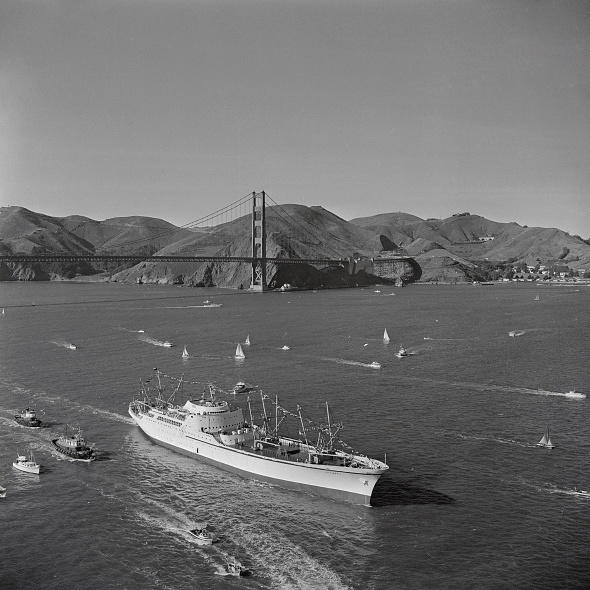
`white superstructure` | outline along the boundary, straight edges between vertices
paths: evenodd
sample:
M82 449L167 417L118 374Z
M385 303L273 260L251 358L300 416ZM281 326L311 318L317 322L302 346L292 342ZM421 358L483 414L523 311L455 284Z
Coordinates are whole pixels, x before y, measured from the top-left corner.
M330 449L321 449L303 441L279 436L268 436L263 429L245 422L241 408L231 408L226 401L220 401L211 396L188 401L182 406L163 401L161 397L155 402L147 399L131 401L128 412L144 433L156 442L254 476L294 485L314 488L318 492L369 504L372 491L379 478L389 468L385 463L363 456Z

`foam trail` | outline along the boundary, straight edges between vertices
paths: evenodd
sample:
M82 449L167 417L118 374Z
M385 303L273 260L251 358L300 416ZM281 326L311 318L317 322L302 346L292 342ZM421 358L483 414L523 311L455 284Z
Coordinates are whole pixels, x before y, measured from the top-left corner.
M165 347L169 348L174 346L174 344L168 341L162 341L146 336L142 337L140 337L139 340L155 346Z
M165 306L161 308L163 309L180 309L203 308L218 308L222 306L223 304L214 303L211 303L207 304L197 305L175 306Z
M340 364L355 366L359 366L372 369L376 368L380 368L379 363L367 363L338 358L322 357L322 360L333 362ZM379 365L378 367L375 365Z
M579 490L576 488L560 488L552 484L547 484L544 488L539 488L538 487L539 491L544 491L553 494L559 494L572 496L580 498L590 499L590 492L586 490Z
M512 439L506 439L493 437L457 434L458 437L465 440L486 441L496 442L502 444L509 444L519 446L523 448L535 448L536 444L520 442Z
M58 340L54 341L49 341L52 343L58 346L68 349L74 350L78 347L77 346L70 342L63 340Z

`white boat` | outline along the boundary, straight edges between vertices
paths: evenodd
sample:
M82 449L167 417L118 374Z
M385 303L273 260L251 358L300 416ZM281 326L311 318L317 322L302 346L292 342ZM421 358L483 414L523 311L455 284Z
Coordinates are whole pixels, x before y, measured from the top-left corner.
M279 291L284 292L291 291L295 289L290 283L285 283L280 287Z
M226 571L229 575L246 577L251 575L251 571L234 560L228 560L226 563Z
M550 438L549 429L549 427L547 427L546 431L543 435L541 439L537 444L537 446L551 449L555 447L554 446Z
M245 355L243 351L242 347L240 343L238 343L236 348L235 357L237 359L245 359Z
M168 341L164 341L162 344L163 347L172 347L175 345L172 342Z
M75 350L77 349L77 346L75 344L69 343L67 346L68 349Z
M383 337L383 341L386 345L387 344L391 341L390 340L386 327L384 330Z
M370 366L370 367L375 369L379 369L381 368L381 364L378 362L374 361L368 365Z
M239 393L243 393L248 392L250 388L244 382L240 381L241 382L237 382L233 389L233 393L237 394Z
M536 295L534 299L534 301L540 301L540 296L538 295Z
M215 541L211 535L207 530L206 524L205 526L192 529L188 531L196 540L199 544L204 545L211 545Z
M184 359L188 359L190 355L189 354L187 350L186 345L185 345L183 349L183 351L181 357Z
M563 395L565 395L565 397L576 399L586 399L586 397L587 397L585 393L577 392L573 389Z
M281 348L281 350L288 351L286 350L290 350L290 347L286 345L283 345Z
M19 455L17 452L17 458L15 462L13 462L13 467L21 471L29 473L38 474L40 473L40 465L35 462L32 451L31 450L28 458L24 455Z
M244 342L244 345L249 346L251 345L250 337L249 334L248 334Z
M399 350L396 354L395 356L399 358L401 358L409 356L409 354L406 349L402 345Z
M2 486L0 486L0 498L2 498L6 497L6 493L7 489Z
M254 423L250 398L247 402L251 418L246 422L242 407L231 407L226 400L217 400L211 387L209 394L201 394L200 398L190 399L180 406L171 402L183 385L182 380L177 381L174 395L164 398L158 370L157 397L143 384L139 397L129 404L129 414L142 431L155 442L196 458L200 458L246 476L273 482L285 487L298 489L305 488L320 494L368 505L375 485L379 479L389 468L385 463L369 457L337 448L340 442L336 435L343 425L331 422L329 409L326 403L327 424L314 426L312 435L315 442L308 440L309 421L304 423L299 405L296 414L283 408L275 401L274 429L266 408L268 396L261 393L261 401L264 411L261 427ZM299 439L279 435L279 426L286 415L300 420L298 427L302 435Z

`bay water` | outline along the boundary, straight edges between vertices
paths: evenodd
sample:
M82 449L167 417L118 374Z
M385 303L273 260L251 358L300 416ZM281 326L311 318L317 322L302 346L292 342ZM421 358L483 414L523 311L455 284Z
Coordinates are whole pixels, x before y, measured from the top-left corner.
M564 397L570 389L590 393L590 288L573 285L438 285L256 294L221 290L160 286L53 282L0 284L0 354L0 484L8 489L0 504L1 588L316 589L590 588L590 493L590 405L590 401ZM339 436L357 451L388 462L391 470L376 484L370 509L243 477L154 444L143 435L127 414L128 402L137 395L140 379L153 378L156 366L164 374L187 381L176 402L198 397L208 383L227 393L240 380L256 386L294 412L299 404L308 418L324 422L325 402L329 402L333 421L344 424ZM78 426L97 449L98 460L90 464L71 462L57 455L50 444L67 426ZM11 468L15 455L31 449L44 470L38 477ZM44 429L29 429L14 423L14 414L28 406L43 412ZM196 545L187 530L205 521L221 540L210 548ZM234 558L253 571L251 578L225 576L224 563ZM244 362L234 360L235 347L251 335ZM535 446L549 425L555 449ZM248 414L245 395L225 396ZM411 355L400 359L394 355L402 344ZM387 329L392 342L383 344L383 329ZM185 344L191 358L180 359Z

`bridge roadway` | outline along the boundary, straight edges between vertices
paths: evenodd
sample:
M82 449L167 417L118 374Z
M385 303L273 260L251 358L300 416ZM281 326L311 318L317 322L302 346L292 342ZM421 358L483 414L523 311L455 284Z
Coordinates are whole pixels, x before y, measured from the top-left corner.
M96 262L103 261L124 263L155 262L228 262L253 263L262 259L248 256L239 257L231 256L153 256L115 255L78 255L56 254L45 254L43 255L22 255L0 256L0 263L26 263L59 262ZM325 258L319 259L281 258L265 258L266 263L295 264L304 264L345 265L349 263L350 259L329 259Z

